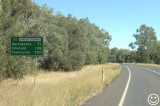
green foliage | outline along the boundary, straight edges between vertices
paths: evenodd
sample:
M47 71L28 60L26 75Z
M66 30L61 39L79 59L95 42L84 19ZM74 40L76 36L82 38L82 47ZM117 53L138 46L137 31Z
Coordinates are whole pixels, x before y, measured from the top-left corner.
M128 45L132 48L136 47L134 46L135 44L138 48L137 49L137 62L144 63L151 63L152 61L152 64L155 58L153 54L155 54L156 50L155 46L157 41L156 33L155 33L153 28L151 27L149 27L143 24L143 26L142 24L138 30L137 28L136 34L133 35L133 38L134 36L136 40L133 44L133 42L129 44L131 45Z
M1 54L0 61L0 77L4 77L6 78L11 77L16 78L17 66L17 57L10 56L10 36L44 36L44 56L38 58L38 67L40 68L57 71L60 70L68 71L77 70L81 69L85 64L92 64L107 63L107 57L109 51L108 47L110 40L111 42L111 37L108 32L89 22L88 18L78 20L70 14L66 17L59 12L54 15L54 9L48 8L46 4L40 7L36 4L30 0L2 0L0 3L0 56ZM20 77L23 77L23 75L29 74L34 72L34 57L29 57L22 56L20 59Z
M0 21L0 45L1 43L0 50L0 56L1 54L0 61L0 77L4 77L6 78L11 77L16 78L17 74L17 57L10 56L10 37L13 36L22 36L25 31L25 27L27 26L28 21L33 19L34 17L35 19L36 13L40 10L38 6L33 2L32 2L29 0L22 1L18 0L5 0L1 1L1 7L0 12L1 16ZM22 75L28 74L33 72L33 58L31 57L20 57L20 69L19 76L22 77L24 76Z
M134 38L135 36L136 41L129 44L129 48L130 47L133 49L137 48L137 50L129 51L129 50L113 48L110 51L109 61L114 62L120 62L120 63L124 62L128 62L137 63L137 62L142 63L153 63L160 64L160 50L160 45L159 40L157 43L157 39L156 34L153 28L145 25L141 25L139 29L137 29L136 34L133 35Z
M112 62L116 63L119 62L117 63L129 62L133 62L134 60L133 58L131 61L131 55L132 57L131 53L133 52L126 49L124 49L112 48L110 52L109 61Z

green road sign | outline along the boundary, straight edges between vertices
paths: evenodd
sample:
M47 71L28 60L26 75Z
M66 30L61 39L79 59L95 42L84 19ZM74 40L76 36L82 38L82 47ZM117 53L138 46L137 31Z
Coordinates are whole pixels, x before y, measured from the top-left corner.
M31 37L27 36L29 37L19 36L21 37L17 36L12 36L11 39L10 44L11 42L10 50L10 54L16 56L42 56L43 54L43 37L33 37L33 36Z

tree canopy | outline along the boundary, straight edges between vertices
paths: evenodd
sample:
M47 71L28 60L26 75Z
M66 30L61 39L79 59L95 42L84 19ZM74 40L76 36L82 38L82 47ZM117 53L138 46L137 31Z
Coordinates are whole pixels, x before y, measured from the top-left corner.
M138 59L137 62L146 63L150 63L148 62L155 61L149 56L154 56L152 55L155 51L156 53L156 48L154 46L156 45L157 39L156 34L153 28L145 25L143 25L145 24L141 25L139 29L137 29L136 34L133 35L133 38L134 36L136 40L133 44L133 42L129 44L131 45L128 45L132 48L135 48L132 46L136 45L137 47L137 55Z
M153 63L160 64L160 41L157 41L156 33L152 27L147 26L144 24L140 26L141 27L137 29L135 34L133 34L133 38L134 37L136 41L129 44L129 47L132 47L130 48L135 50L128 50L124 49L112 48L110 51L109 59L108 61L112 62L116 62L123 63L121 62L132 63Z
M16 77L17 57L10 56L10 36L44 36L44 56L38 57L38 67L50 71L56 71L60 70L67 71L77 70L82 69L83 65L90 64L99 64L106 63L108 58L107 52L109 52L109 42L111 41L111 37L108 32L100 28L94 24L90 22L88 18L84 18L78 19L70 14L66 17L59 12L55 13L54 9L48 8L46 4L41 7L34 2L30 0L2 0L0 3L0 56L1 54L0 61L0 76L6 78L11 77ZM34 57L30 57L22 56L20 59L20 76L32 73L34 66L33 61Z
M112 39L111 35L103 29L101 29L96 25L90 22L88 18L84 18L78 19L70 14L68 16L64 16L61 12L55 12L53 8L48 8L46 4L41 7L34 2L30 0L0 0L0 56L0 78L7 78L11 77L16 78L17 57L13 56L10 56L10 36L44 36L44 56L38 57L38 68L44 69L46 71L70 71L77 70L81 69L84 65L93 64L102 64L108 62L120 62L118 63L129 62L152 63L160 64L160 41L157 41L156 33L152 27L147 26L144 24L139 27L133 35L136 41L129 44L132 49L138 49L134 50L121 49L115 48L109 49L109 44ZM33 63L33 57L20 56L20 76L33 73L35 63Z

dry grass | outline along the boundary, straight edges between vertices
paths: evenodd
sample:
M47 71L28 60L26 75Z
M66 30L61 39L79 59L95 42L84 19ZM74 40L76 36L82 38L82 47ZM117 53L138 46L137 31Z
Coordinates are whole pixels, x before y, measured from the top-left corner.
M160 67L160 65L156 64L152 64L142 63L136 63L139 65L145 65L149 66Z
M160 65L156 64L152 64L144 63L122 63L125 64L131 64L144 65L149 66L160 67Z
M85 66L82 70L74 72L39 72L37 76L36 89L34 89L34 76L27 76L19 81L19 87L20 88L16 89L16 80L11 79L3 80L0 84L0 106L74 106L81 105L79 104L93 93L95 93L102 89L103 87L111 82L111 80L115 78L120 72L120 68L119 64L115 64L109 63L110 64L98 65L91 65ZM101 71L103 67L105 70L105 83L102 83L102 73Z

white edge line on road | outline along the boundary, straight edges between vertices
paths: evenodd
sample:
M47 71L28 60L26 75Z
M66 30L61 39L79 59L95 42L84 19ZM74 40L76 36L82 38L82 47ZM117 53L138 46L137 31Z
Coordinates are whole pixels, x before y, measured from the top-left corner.
M150 69L149 69L142 67L142 68L155 73L158 74L160 74L160 73L157 72Z
M126 66L123 67L126 67L128 69L129 73L128 82L127 83L124 91L120 101L118 105L119 106L123 106L124 101L127 93L130 82L131 77L131 73L130 69Z

